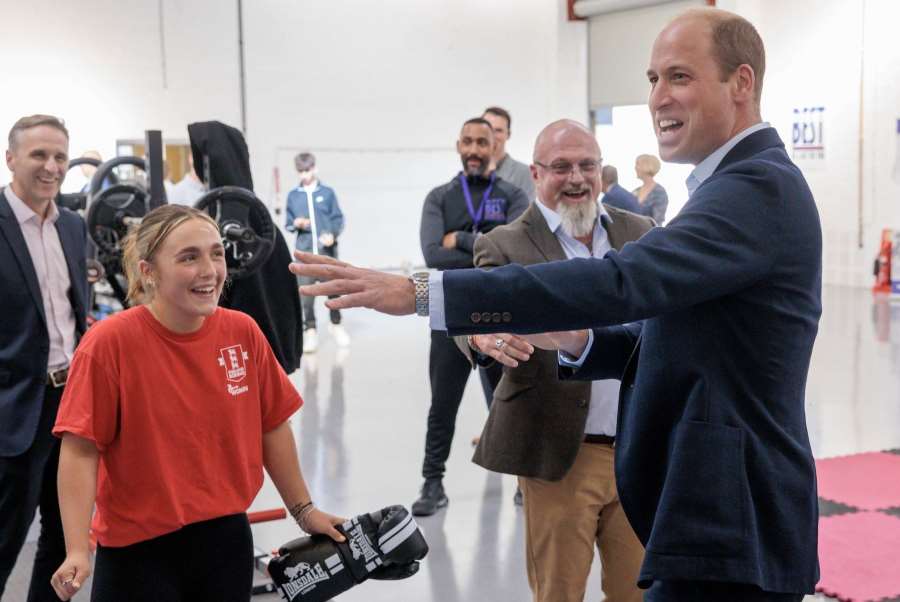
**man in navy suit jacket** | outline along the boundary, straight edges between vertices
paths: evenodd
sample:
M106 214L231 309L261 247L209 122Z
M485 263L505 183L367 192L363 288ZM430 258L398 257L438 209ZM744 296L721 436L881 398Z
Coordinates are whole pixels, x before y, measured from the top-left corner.
M610 165L602 166L601 173L601 184L604 195L602 201L607 204L633 213L640 214L640 204L636 196L627 190L621 187L618 183L617 169Z
M816 482L804 413L805 383L821 310L821 227L812 194L774 129L761 121L759 107L765 62L762 42L754 27L741 17L716 9L696 9L675 18L656 38L647 75L651 86L649 105L662 159L697 165L688 181L690 198L675 220L600 258L413 276L412 281L300 254L291 271L332 281L304 289L304 294L345 294L329 303L337 308L367 306L389 314L430 314L432 327L454 335L499 332L531 333L589 327L594 330L536 336L531 341L561 348L562 374L587 379L622 378L616 445L616 475L622 506L647 552L638 580L650 602L726 601L793 602L812 592L818 578Z
M20 551L38 506L41 512L41 528L27 601L58 601L49 580L66 556L58 504L56 482L59 442L51 433L75 344L84 332L88 289L86 270L86 226L78 214L56 206L54 201L68 166L68 133L62 121L52 116L36 115L18 120L10 132L6 161L13 178L10 185L0 190L0 313L4 317L0 329L0 596Z

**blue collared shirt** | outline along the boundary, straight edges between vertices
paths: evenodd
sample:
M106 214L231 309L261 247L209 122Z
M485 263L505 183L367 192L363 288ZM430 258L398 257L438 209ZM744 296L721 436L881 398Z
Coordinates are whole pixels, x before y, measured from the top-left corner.
M736 135L723 145L716 150L697 165L688 177L685 182L690 198L702 182L709 178L715 171L728 152L746 137L760 130L770 127L769 122L762 122L747 128Z

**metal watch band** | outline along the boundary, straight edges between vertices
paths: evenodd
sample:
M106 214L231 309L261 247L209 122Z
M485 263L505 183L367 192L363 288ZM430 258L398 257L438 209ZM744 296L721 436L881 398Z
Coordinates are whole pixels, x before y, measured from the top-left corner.
M414 284L415 290L415 306L416 314L420 316L429 316L429 272L419 272L414 274L410 277L410 281Z

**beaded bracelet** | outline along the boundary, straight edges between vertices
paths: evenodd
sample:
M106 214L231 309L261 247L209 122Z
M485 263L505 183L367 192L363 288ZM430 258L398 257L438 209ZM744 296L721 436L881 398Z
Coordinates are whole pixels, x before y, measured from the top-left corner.
M314 503L310 501L305 503L299 503L290 508L290 513L302 531L308 534L310 534L307 523L308 516L315 508Z

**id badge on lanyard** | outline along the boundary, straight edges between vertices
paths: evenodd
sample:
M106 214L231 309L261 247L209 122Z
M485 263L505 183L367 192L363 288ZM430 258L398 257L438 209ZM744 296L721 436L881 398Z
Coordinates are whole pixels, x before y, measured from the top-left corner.
M459 176L461 182L463 193L466 203L468 212L473 222L473 232L478 232L480 224L484 219L486 207L496 178L496 172L492 172L490 176L489 184L483 194L482 201L477 211L475 210L472 197L465 174L461 172Z

